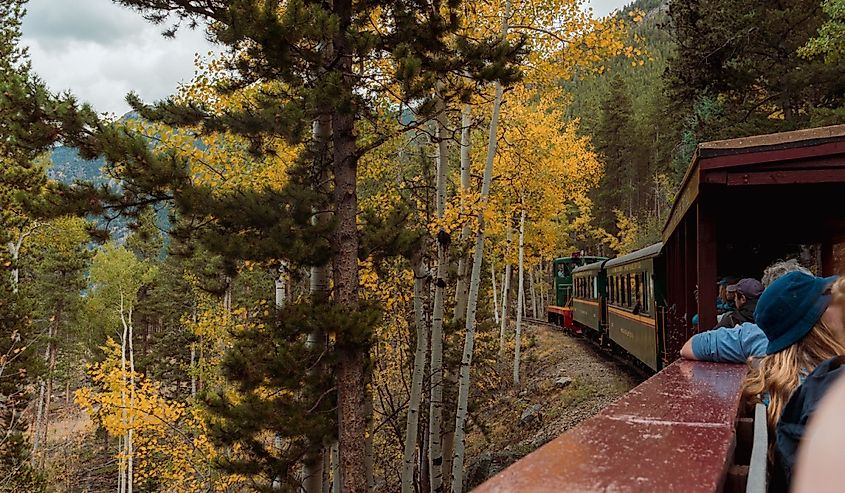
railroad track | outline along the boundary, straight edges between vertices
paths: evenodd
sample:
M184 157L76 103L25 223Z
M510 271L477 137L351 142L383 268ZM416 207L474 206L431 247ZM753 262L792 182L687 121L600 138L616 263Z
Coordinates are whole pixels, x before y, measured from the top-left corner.
M523 320L528 323L545 326L564 333L570 338L586 341L590 347L607 360L618 364L631 374L644 381L654 375L653 371L649 369L643 368L639 362L633 359L626 353L620 354L611 348L603 347L585 337L578 336L566 330L559 325L541 319L537 319L530 317L524 317Z

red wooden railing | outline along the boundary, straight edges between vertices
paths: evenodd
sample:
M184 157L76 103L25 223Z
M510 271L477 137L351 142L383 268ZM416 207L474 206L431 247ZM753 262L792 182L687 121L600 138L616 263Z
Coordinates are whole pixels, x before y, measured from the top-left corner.
M746 366L696 362L679 360L634 389L593 417L548 443L498 474L477 488L475 493L512 492L595 492L599 491L700 492L732 491L738 489L735 471L739 468L743 490L748 467L734 465L741 391L746 371ZM725 487L730 475L733 486Z

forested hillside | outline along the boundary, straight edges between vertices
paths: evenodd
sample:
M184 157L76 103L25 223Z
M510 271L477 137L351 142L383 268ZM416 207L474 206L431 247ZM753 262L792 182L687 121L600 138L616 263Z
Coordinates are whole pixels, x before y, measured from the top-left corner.
M696 144L703 140L839 122L842 115L845 76L836 0L771 3L731 0L641 1L604 19L592 19L581 0L316 2L115 0L177 38L184 28L202 29L221 50L196 57L196 76L159 102L128 94L133 116L111 121L69 93L53 94L32 67L20 39L26 0L0 0L0 363L0 492L86 492L403 491L460 493L484 477L466 477L482 457L495 404L517 414L521 402L542 402L523 367L533 336L523 333L524 317L542 317L552 295L549 260L576 250L616 255L655 241Z

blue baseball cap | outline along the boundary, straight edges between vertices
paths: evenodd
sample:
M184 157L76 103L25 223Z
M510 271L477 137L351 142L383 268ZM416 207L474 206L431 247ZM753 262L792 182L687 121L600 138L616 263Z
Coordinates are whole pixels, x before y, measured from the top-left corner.
M831 296L825 292L839 276L834 276L825 278L817 277L800 272L790 272L771 283L763 292L758 301L754 314L756 323L769 339L767 354L777 353L802 339L811 330L830 304Z

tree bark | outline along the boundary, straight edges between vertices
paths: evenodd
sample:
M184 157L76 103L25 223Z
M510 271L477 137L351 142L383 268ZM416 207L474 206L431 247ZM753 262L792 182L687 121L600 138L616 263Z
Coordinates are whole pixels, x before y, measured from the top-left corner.
M312 134L314 142L316 158L314 165L314 174L316 181L313 186L317 191L322 191L323 183L327 182L329 174L325 162L329 153L329 145L332 135L331 117L329 113L323 113L316 118L312 125ZM319 493L323 490L324 462L325 451L321 443L312 443L310 452L304 461L305 487L305 493ZM328 299L330 294L328 264L310 267L309 291L313 303L323 303ZM308 346L315 347L324 343L324 334L318 329L308 335ZM331 220L331 213L315 211L311 219L313 225L323 224Z
M422 261L418 259L414 266L414 306L416 330L416 342L412 380L406 426L402 468L400 481L402 493L411 493L413 489L414 468L417 445L418 429L422 386L426 363L425 359L428 346L428 328L425 322L425 310L423 298L427 288L429 274Z
M358 234L356 222L357 214L357 179L358 149L356 144L354 107L355 101L352 56L353 48L346 34L351 25L353 10L351 0L334 0L334 11L337 17L338 27L333 43L336 61L334 70L340 77L338 90L341 100L332 117L335 222L333 263L334 293L337 304L353 309L358 308ZM344 493L364 493L368 487L366 448L368 417L366 413L366 349L356 343L341 341L336 348L337 363L338 435L340 474Z
M448 235L442 228L437 234L437 266L434 287L434 302L432 316L431 363L430 440L430 470L432 491L437 492L442 491L443 472L442 431L443 365L442 367L444 301L447 282L449 239ZM440 220L444 220L446 201L446 178L448 170L448 155L446 118L444 101L438 97L438 114L435 121L437 150L436 169L436 217Z
M461 148L460 155L461 177L461 213L466 214L465 194L469 191L471 175L471 158L470 154L471 148L471 107L468 103L462 107L461 118ZM467 255L461 255L458 265L458 276L456 288L456 300L454 314L454 320L463 320L466 313L468 291L466 279L470 261ZM461 242L462 246L469 238L471 233L469 224L465 223L461 231Z
M493 311L494 319L497 324L499 323L499 317L498 296L496 282L495 264L493 260L491 260L491 276L493 299Z
M520 217L519 251L518 270L518 295L515 337L515 350L514 355L513 378L514 387L520 387L520 368L521 346L521 335L523 312L525 302L524 279L524 249L525 227L525 211L523 210Z
M535 271L532 267L529 271L528 279L529 283L529 289L531 298L531 302L533 318L536 319L538 318L538 301L537 292L535 288Z
M127 379L126 371L127 357L128 326L123 315L124 305L124 298L121 292L120 299L120 314L123 327L121 342L121 423L126 431L121 441L121 450L119 462L119 493L126 493L129 487L127 479L129 479L126 473L128 461L128 442L129 438L128 431L128 405L126 393Z
M499 344L498 360L500 368L504 366L504 361L508 315L509 296L512 267L509 260L510 251L510 247L512 240L512 233L510 220L508 220L506 236L506 247L505 254L506 264L503 285L501 317L499 321L500 325Z
M128 324L129 330L128 334L130 373L130 408L128 438L127 451L128 455L127 476L127 493L133 493L134 479L134 445L133 441L134 437L135 405L136 390L135 387L135 376L134 353L133 339L132 308L128 308L128 321L123 321ZM123 318L123 311L121 311L121 317Z

